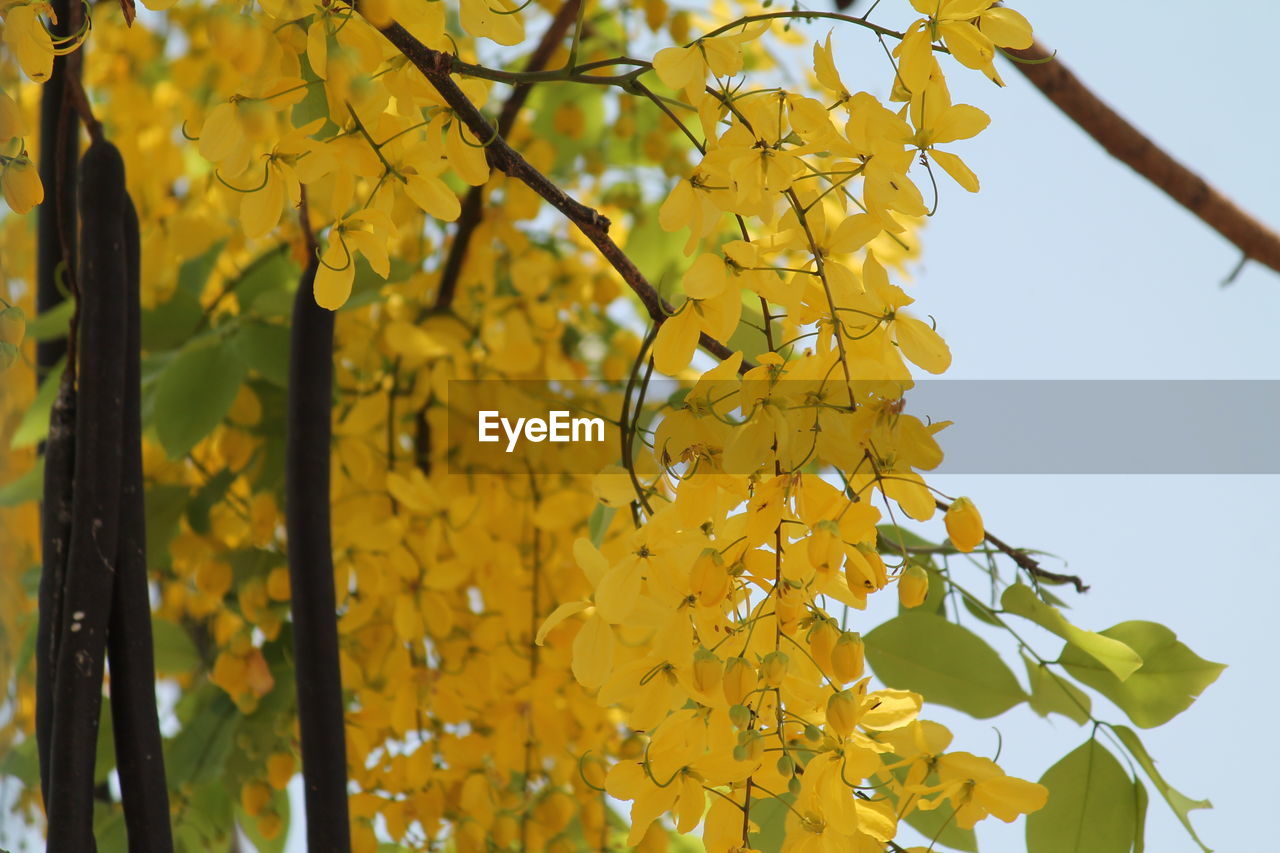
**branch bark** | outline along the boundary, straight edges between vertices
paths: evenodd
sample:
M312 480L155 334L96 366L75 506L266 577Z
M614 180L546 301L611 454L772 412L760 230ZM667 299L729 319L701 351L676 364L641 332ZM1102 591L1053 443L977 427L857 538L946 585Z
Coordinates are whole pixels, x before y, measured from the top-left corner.
M462 203L454 238L444 264L433 310L442 311L451 305L456 292L457 284L472 236L483 218L483 204L484 186L472 186ZM562 42L571 24L576 20L581 0L567 0L556 14L525 65L525 72L533 72L545 69L556 49ZM532 84L517 84L504 103L497 122L496 133L505 140L510 133L520 110L527 100Z
M1015 67L1052 102L1114 157L1129 166L1240 249L1244 255L1280 273L1280 235L1242 209L1199 176L1166 152L1099 98L1067 67L1059 60L1040 42L1027 49L1007 51L1017 60Z
M653 322L660 325L674 310L609 235L610 221L597 211L573 198L516 152L489 123L450 76L454 69L454 57L429 48L398 24L393 23L380 31L427 79L475 138L485 143L490 165L525 184L569 219L592 243L639 298ZM720 359L728 358L733 351L719 341L702 332L698 343L704 350Z

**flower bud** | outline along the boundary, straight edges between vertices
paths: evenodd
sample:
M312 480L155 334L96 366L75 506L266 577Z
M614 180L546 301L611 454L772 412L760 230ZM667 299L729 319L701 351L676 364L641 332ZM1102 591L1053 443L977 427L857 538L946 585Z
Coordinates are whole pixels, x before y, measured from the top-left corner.
M831 731L842 738L848 737L852 732L856 724L858 716L858 702L850 691L842 691L831 696L828 700L826 712L827 724Z
M775 651L766 656L762 662L762 672L764 684L771 688L779 688L788 670L789 659L787 655L780 651Z
M823 673L829 673L832 669L832 652L839 637L839 630L832 624L824 619L815 624L808 635L810 653L814 661Z
M44 189L37 168L27 156L21 155L8 162L0 176L0 188L7 203L15 213L24 214L44 200Z
M755 669L745 658L736 657L728 660L725 667L723 679L723 690L726 701L732 706L742 704L748 695L756 689L757 683L757 674Z
M929 587L929 580L927 571L919 565L912 564L899 578L899 600L901 605L906 608L915 608L925 601Z
M953 502L946 512L944 518L946 528L951 542L959 551L970 552L983 542L985 535L983 520L978 510L968 497L960 497Z
M695 562L691 572L690 583L691 592L697 599L700 605L706 607L718 605L729 593L731 588L731 579L718 552L713 549L707 549Z
M856 632L842 632L831 653L831 672L842 685L855 681L862 676L865 667L864 650L864 644L860 634Z
M734 705L729 710L730 720L735 727L740 730L745 730L750 725L752 717L752 713L750 709L743 705Z
M713 653L704 648L700 648L695 654L693 664L693 682L696 689L707 694L721 686L724 670L723 662Z

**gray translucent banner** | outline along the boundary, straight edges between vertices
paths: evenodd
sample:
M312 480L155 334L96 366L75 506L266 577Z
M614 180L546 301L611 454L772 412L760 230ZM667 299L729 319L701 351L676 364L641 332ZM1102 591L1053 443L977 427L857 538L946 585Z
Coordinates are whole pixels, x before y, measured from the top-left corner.
M1280 474L1280 381L1240 380L928 380L906 383L854 381L849 392L825 382L739 383L735 380L700 390L716 400L741 389L738 408L720 413L728 422L744 419L753 395L769 394L778 399L821 399L826 407L846 405L850 395L861 405L888 405L901 398L901 411L927 423L952 422L934 436L944 455L934 474ZM591 474L620 461L623 406L633 419L640 402L639 422L651 431L684 403L689 385L663 379L648 384L641 404L637 387L627 396L623 385L588 382L450 382L447 421L447 464L452 473L509 473L530 470ZM521 418L546 420L546 428L520 434L515 441L497 419L507 418L511 427ZM568 440L551 442L554 433Z

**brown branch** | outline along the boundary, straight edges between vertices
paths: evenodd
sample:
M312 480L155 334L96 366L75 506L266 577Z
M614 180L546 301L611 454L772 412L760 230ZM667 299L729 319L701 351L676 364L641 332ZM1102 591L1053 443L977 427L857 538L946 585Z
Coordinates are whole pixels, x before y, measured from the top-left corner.
M455 66L454 56L428 48L397 23L393 23L380 31L413 65L419 69L474 137L485 144L490 165L523 183L567 217L591 242L640 299L651 319L659 326L674 310L647 280L631 260L608 234L610 221L597 211L573 198L528 162L500 136L450 76ZM702 332L698 341L703 349L722 360L733 354L727 346Z
M1243 255L1280 272L1280 235L1241 209L1198 175L1176 160L1089 90L1077 76L1059 60L1048 61L1054 54L1038 42L1026 50L1009 50L1018 70L1052 102L1114 157L1129 166L1240 249Z
M440 284L432 310L438 312L447 309L452 303L471 238L483 218L483 184L469 190L461 206L454 239L442 269ZM567 33L570 25L576 20L581 0L567 0L554 17L525 65L525 73L544 70ZM516 85L501 109L496 127L497 134L504 139L509 135L520 110L527 100L532 84L525 83Z
M1042 568L1037 560L1030 556L1025 550L1012 547L993 534L984 531L984 537L993 547L1013 560L1016 565L1035 579L1057 584L1071 584L1080 595L1091 589L1079 576L1056 573ZM936 506L945 513L950 508L950 504L940 499L935 499Z

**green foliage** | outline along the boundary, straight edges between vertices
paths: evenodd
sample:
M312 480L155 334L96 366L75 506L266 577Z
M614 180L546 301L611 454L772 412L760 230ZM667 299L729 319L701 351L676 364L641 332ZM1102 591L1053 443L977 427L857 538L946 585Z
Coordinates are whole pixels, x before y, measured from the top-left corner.
M929 696L931 702L947 705L979 718L994 717L1028 698L997 652L983 640L968 630L933 614L909 610L882 624L864 637L867 658L878 677L889 686L917 691Z
M1039 663L1024 655L1023 658L1027 673L1031 692L1029 703L1033 711L1043 717L1047 717L1051 713L1057 713L1082 725L1090 721L1092 703L1089 695L1082 691L1065 678L1051 671L1047 665Z
M1030 620L1067 641L1081 651L1085 652L1121 681L1125 680L1143 665L1143 659L1134 649L1114 638L1078 628L1067 621L1058 609L1041 601L1029 587L1020 583L1007 587L1001 599L1003 609Z
M1036 853L1129 853L1137 831L1137 797L1133 782L1115 757L1092 737L1048 770L1039 781L1049 789L1048 805L1027 817L1027 849Z
M1189 817L1189 813L1194 810L1212 808L1209 800L1193 800L1170 786L1160 773L1141 740L1134 731L1124 726L1110 726L1112 730L1139 764L1191 836L1202 849L1208 853L1208 849L1196 834ZM1139 784L1144 802L1146 798L1145 788Z
M220 346L217 336L207 336L191 342L169 363L160 377L156 393L155 430L161 444L172 459L182 457L221 422L233 403L246 374L246 366L232 347Z
M1105 636L1120 641L1135 650L1143 659L1143 666L1123 682L1092 656L1070 643L1063 650L1059 661L1073 677L1103 694L1123 710L1137 726L1149 728L1166 722L1187 708L1202 691L1217 678L1225 666L1201 658L1177 639L1173 631L1158 623L1137 620L1121 623L1101 633Z

